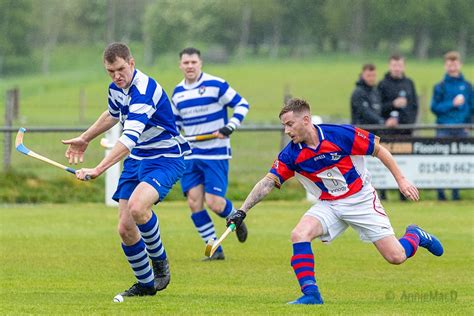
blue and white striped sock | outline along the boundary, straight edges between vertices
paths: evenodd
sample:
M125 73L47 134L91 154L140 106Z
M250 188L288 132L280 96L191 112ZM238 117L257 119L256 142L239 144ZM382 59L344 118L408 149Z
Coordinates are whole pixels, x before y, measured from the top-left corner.
M198 232L205 243L212 239L217 239L213 222L206 209L203 210L196 213L192 213L191 218ZM222 248L220 245L217 251L222 252Z
M132 269L139 283L147 287L154 287L154 275L151 267L146 249L145 244L141 238L136 244L129 246L122 244L123 250Z
M232 215L236 211L234 207L233 206L232 202L230 200L226 199L226 203L224 209L221 213L218 213L219 216L223 218L227 218Z
M160 233L159 221L155 213L152 210L152 215L149 221L145 224L137 225L141 234L142 238L145 243L148 254L151 260L163 260L167 258L166 252L161 240Z

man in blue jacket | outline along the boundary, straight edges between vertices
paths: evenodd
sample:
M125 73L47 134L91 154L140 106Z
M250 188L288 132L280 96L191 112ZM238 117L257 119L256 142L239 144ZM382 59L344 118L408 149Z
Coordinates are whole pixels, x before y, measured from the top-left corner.
M461 72L461 61L459 52L451 51L444 55L446 73L443 80L434 86L433 95L431 105L431 110L437 117L436 122L439 124L462 124L471 122L471 115L474 106L473 101L473 89L471 83L465 79ZM468 136L468 132L463 129L437 129L437 137L449 137L456 138ZM453 189L452 196L453 200L460 200L459 189ZM444 190L438 188L438 200L446 200Z

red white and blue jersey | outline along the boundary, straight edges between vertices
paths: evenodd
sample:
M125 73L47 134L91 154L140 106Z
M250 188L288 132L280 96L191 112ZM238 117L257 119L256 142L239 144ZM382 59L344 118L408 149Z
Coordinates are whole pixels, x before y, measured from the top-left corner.
M366 131L350 125L342 125L322 124L315 126L320 143L316 149L309 148L305 143L296 144L291 141L280 153L270 171L270 175L278 188L287 180L295 176L305 189L321 200L336 200L350 196L360 191L364 184L370 181L370 176L365 166L364 156L377 154L379 137Z

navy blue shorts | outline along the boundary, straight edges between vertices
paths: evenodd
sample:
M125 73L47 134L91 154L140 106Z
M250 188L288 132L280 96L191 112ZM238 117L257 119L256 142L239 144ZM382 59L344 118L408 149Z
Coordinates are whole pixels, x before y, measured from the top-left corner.
M172 187L182 176L185 169L184 157L174 158L161 157L154 159L135 160L129 157L124 161L123 170L118 183L117 189L112 198L116 201L120 199L128 200L140 182L145 182L153 186L159 195L159 199L157 203L163 200L169 192Z
M186 195L189 190L203 183L205 192L219 196L224 197L226 193L228 184L228 178L229 160L214 160L194 159L185 160L186 169L181 180L181 184L183 192Z

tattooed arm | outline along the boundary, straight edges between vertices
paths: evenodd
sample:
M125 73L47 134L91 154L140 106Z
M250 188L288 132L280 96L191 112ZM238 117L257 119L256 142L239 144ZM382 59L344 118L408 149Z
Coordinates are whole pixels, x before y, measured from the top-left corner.
M279 178L269 172L264 178L259 181L248 195L245 201L239 210L236 211L233 215L228 218L226 224L228 228L232 224L234 224L236 228L239 228L246 216L246 214L250 209L261 201L265 197L270 193L275 186L280 186Z
M257 204L271 192L275 186L275 180L273 174L268 174L257 183L247 197L240 209L246 213L254 206Z

